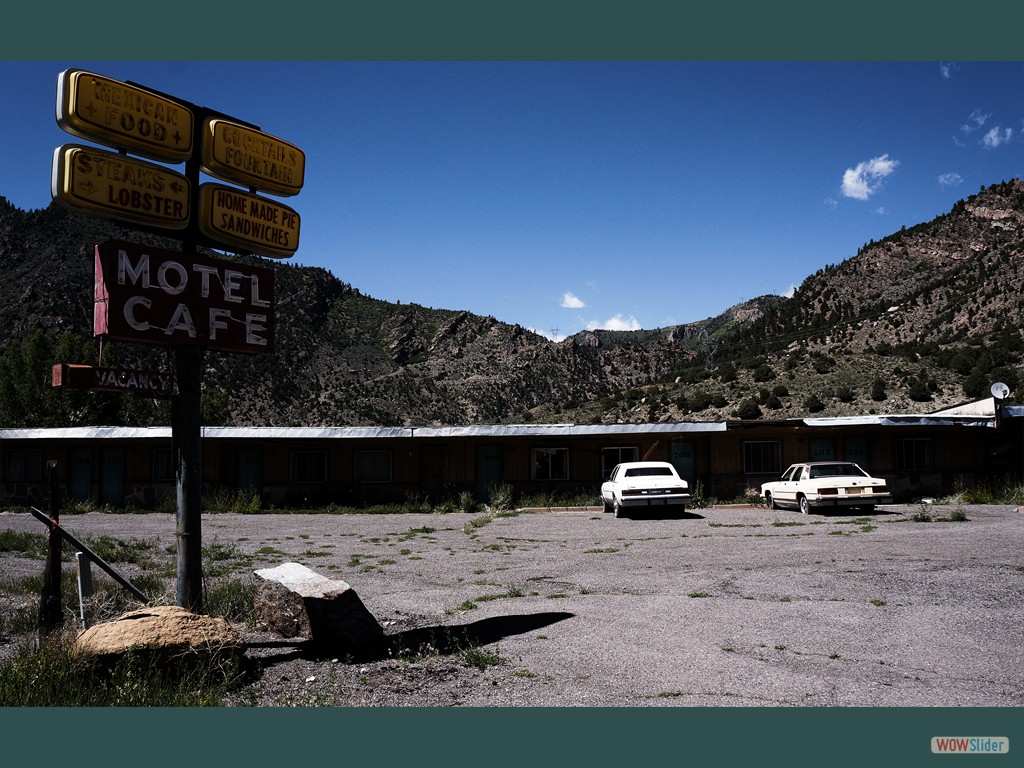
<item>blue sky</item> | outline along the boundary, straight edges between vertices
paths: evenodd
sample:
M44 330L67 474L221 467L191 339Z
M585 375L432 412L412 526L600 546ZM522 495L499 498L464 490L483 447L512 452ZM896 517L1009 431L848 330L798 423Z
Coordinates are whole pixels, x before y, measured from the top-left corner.
M983 186L1024 175L1024 62L396 62L0 61L0 193L21 209L42 208L50 202L50 162L55 147L82 141L59 130L54 117L57 74L70 66L133 82L233 115L301 148L306 154L305 187L296 197L280 199L303 218L296 263L321 266L373 298L472 312L560 337L588 328L657 328L705 319L758 294L785 294L818 269L853 256L862 244L942 214Z

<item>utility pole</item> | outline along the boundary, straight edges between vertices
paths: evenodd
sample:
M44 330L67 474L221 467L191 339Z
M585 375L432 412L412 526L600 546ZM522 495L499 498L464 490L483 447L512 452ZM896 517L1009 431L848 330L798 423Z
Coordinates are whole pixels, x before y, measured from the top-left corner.
M203 349L191 346L178 346L174 350L177 392L172 405L172 443L176 483L177 582L176 605L198 614L203 610L203 590L201 516L202 488L201 401L203 370ZM201 166L197 151L185 162L185 173L193 191L199 190ZM202 147L204 120L203 114L196 114L193 131L193 146ZM193 226L181 243L182 253L194 253L199 245ZM190 199L191 208L189 221L198 222L200 208L199 195L194 192Z

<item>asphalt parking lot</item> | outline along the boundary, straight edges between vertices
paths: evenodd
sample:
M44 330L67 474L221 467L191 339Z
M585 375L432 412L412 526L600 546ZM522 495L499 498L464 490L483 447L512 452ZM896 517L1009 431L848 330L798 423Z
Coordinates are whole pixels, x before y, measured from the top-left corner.
M469 629L484 647L496 649L505 662L459 690L457 704L472 706L949 706L1015 707L1024 703L1024 515L1014 506L966 506L967 521L948 520L953 507L885 506L869 517L852 514L809 515L758 508L719 508L690 511L683 519L617 519L596 509L543 510L498 517L486 513L431 515L206 514L203 519L203 546L245 553L257 569L292 560L350 584L388 633L415 626ZM161 546L174 546L174 519L169 515L91 513L61 519L75 535L158 540ZM39 531L41 525L26 513L2 513L0 529Z

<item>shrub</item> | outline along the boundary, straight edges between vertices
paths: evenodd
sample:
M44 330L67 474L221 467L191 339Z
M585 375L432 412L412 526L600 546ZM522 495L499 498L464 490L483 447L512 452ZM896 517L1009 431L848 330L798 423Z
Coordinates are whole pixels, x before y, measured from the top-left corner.
M817 395L813 394L806 398L803 404L804 408L810 413L818 413L825 409L826 406Z
M736 416L742 420L754 420L759 418L763 415L755 399L748 399L742 402L735 413Z
M471 513L477 512L481 506L480 502L475 497L471 491L464 491L459 494L459 498L457 503L459 508L464 512Z
M492 490L490 497L490 506L496 510L511 510L514 505L514 497L513 492L510 486L506 484L502 484Z
M202 507L204 511L215 513L231 512L249 514L259 513L263 507L259 493L253 489L244 490L229 488L218 488L210 495L204 497Z
M694 484L691 494L691 508L708 508L713 507L717 500L716 498L706 496L703 483L698 479Z
M876 377L872 383L870 396L872 400L878 402L885 401L887 398L887 394L885 390L885 382L880 377Z

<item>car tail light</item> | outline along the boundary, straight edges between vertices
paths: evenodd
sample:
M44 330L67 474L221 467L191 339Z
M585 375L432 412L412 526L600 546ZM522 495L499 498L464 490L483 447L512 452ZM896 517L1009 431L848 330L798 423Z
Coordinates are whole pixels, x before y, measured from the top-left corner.
M834 495L838 494L838 488L820 488L817 493L820 495Z

